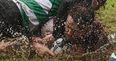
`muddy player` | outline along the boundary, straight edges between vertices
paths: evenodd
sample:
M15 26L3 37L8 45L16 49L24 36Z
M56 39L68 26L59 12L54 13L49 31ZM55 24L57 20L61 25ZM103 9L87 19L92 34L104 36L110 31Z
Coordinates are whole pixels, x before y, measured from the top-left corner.
M52 37L54 39L51 34L52 34L53 30L53 25L54 21L53 20L54 16L57 16L57 14L61 15L60 16L60 17L65 16L64 14L66 13L63 13L67 11L64 11L68 9L69 8L65 7L65 3L67 7L68 6L66 2L70 2L72 0L63 0L64 2L62 6L61 4L61 7L60 6L60 4L62 0L49 0L50 1L46 0L42 1L44 0L30 0L32 1L28 0L15 0L11 1L13 0L9 1L10 2L14 3L13 4L15 3L18 8L20 13L16 13L21 15L18 15L23 19L22 21L25 31L30 33L32 37L33 41L31 42L36 42L34 41L41 43L38 45L43 44L41 45L45 44L49 44L53 43L53 40L49 39ZM36 48L34 49L38 49L39 47L39 46L37 47L37 44L34 43L33 46ZM44 41L44 42L40 40L47 40L49 41ZM57 12L57 10L60 10L58 11L62 13L58 13ZM49 51L48 50L48 48L47 50L45 46L45 50ZM68 34L70 33L70 29L68 33ZM14 17L10 17L8 18L12 18ZM39 38L38 37L38 36L42 36L40 37ZM40 47L40 49L42 48L44 47ZM82 1L80 0L77 2ZM64 9L58 9L61 8L62 8ZM2 8L1 11L2 13ZM13 25L14 26L15 28L15 25ZM37 38L38 38L38 41L37 39L36 41ZM86 1L88 0L84 0ZM13 24L13 22L11 23ZM52 53L51 55L53 55ZM10 11L10 8L9 9ZM16 23L17 25L17 22Z
M64 27L65 30L64 33L66 38L68 38L71 39L74 38L75 39L74 37L75 34L74 32L75 31L75 27L76 27L75 22L77 24L78 23L84 24L85 26L92 23L94 21L94 10L98 10L96 8L91 8L95 6L91 6L92 3L94 4L95 2L92 2L91 0L84 0L84 1L83 0L82 1L81 0L75 1L76 2L75 5L71 5L71 3L74 3L74 1L71 0L67 0L63 2L63 5L61 5L61 7L59 6L60 8L58 8L59 9L59 12L57 13L57 15L54 16L56 16L60 18L63 16L65 17L66 16L67 18L63 19L67 21L65 22L65 27ZM42 45L44 45L45 44L45 46L44 47L45 47L45 49L42 49L44 52L41 53L45 53L45 52L48 52L48 54L50 54L51 56L54 56L54 53L53 52L56 52L52 50L51 52L47 47L49 47L53 42L55 43L54 40L57 40L56 42L59 42L56 37L56 39L54 39L54 35L52 35L53 34L53 30L55 30L53 29L54 23L55 22L54 19L53 19L54 17L53 17L54 15L52 15L52 17L50 17L50 19L47 22L45 21L45 24L41 27L42 28L41 31L38 32L42 32L40 33L42 37L42 38L41 38L42 40L41 40L37 37L37 40L35 40L43 44L42 45L40 44L40 46L38 46L39 44L37 44L35 43L35 44L33 44L35 48L37 50L37 49L40 49L40 50L37 51L41 52L41 48L43 48ZM82 42L82 43L84 43L84 44L82 44L82 48L83 48L83 50L86 50L86 47L87 49L94 50L100 47L98 47L93 49L91 48L91 46L88 44L88 45L86 45L89 41L87 40L87 42ZM79 31L79 28L78 31L76 33L80 33L80 34L77 34L75 37L77 37L78 40L78 36L80 38L85 35L84 34L88 33L87 31L86 33L83 33L83 31L82 32L81 31ZM102 3L104 4L103 2L106 2L106 0L100 1L97 0L97 3L100 3L98 5L100 7ZM77 7L74 7L72 8L68 5L75 6L75 5L79 5L80 4L80 7L78 6ZM61 45L58 46L58 47L61 47L61 48L64 47L62 46L62 42L58 43L61 44ZM103 43L102 45L104 44L107 43L107 40L105 40L106 42ZM76 41L73 41L72 43L77 43ZM70 12L70 14L67 16L67 13ZM102 36L107 39L105 34L105 36ZM73 12L72 13L70 9L72 9ZM81 3L82 3L82 8L80 8L81 7ZM66 6L63 6L63 5L66 5ZM73 10L76 10L76 11L73 11ZM38 28L35 26L35 28ZM36 36L34 40L36 39ZM79 12L78 10L80 10ZM78 12L76 12L77 10ZM75 16L75 14L77 15ZM33 28L33 26L31 28ZM83 33L82 35L81 33ZM71 36L72 38L70 38ZM95 40L94 42L96 42ZM57 52L55 54L57 54ZM92 41L93 44L93 41ZM90 47L90 48L87 48ZM93 0L93 1L95 1ZM79 2L81 2L79 3ZM86 5L84 6L84 5ZM87 6L89 6L87 7ZM69 8L71 8L69 9ZM66 11L64 12L64 11ZM59 12L61 12L59 13ZM75 12L73 13L73 12ZM61 14L61 13L63 13ZM79 17L79 16L81 16ZM81 17L83 17L81 18ZM37 30L38 31L38 29ZM59 39L60 37L58 39ZM83 46L83 45L85 45ZM39 48L39 47L41 47ZM82 2L83 2L83 3ZM66 5L67 4L67 5ZM97 6L97 5L96 5ZM52 9L51 9L52 10ZM92 11L93 10L93 11ZM54 14L55 14L55 13ZM74 15L73 14L74 14ZM58 15L58 16L57 15ZM67 19L67 20L66 19ZM80 20L79 20L80 19ZM56 20L57 21L57 20ZM94 25L93 26L94 26ZM97 25L96 26L97 26ZM58 27L58 26L57 26ZM34 30L35 31L35 30ZM62 32L61 32L62 33ZM83 38L84 39L84 38ZM61 40L60 40L61 41ZM78 42L79 42L79 41ZM80 42L81 43L81 42ZM58 45L58 44L57 44ZM37 46L38 46L38 47Z
M53 25L54 19L53 21L54 16L57 16L57 11L59 11L59 12L63 10L64 8L61 4L61 2L64 6L64 2L66 4L72 0L1 0L0 3L0 19L1 23L0 30L1 28L0 32L2 33L2 36L6 36L11 37L13 34L14 36L15 31L20 32L22 32L21 30L23 30L23 33L25 35L32 38L32 42L34 47L35 47L36 50L37 48L37 44L34 43L36 41L40 41L37 43L44 44L51 44L50 40L52 32L53 32ZM2 43L4 44L0 46L3 46L7 44L8 43ZM44 42L39 42L42 40L44 40ZM63 8L63 9L59 9L59 8ZM37 40L35 39L40 38ZM64 13L63 11L62 13ZM10 11L7 11L8 10Z
M89 7L88 2L84 1L80 3L75 3L73 7L71 7L68 13L67 20L63 22L64 21L62 21L57 24L60 24L55 26L60 26L62 27L62 24L65 24L64 28L60 28L61 29L55 28L58 29L56 32L57 35L60 35L56 38L60 37L63 38L61 37L65 38L64 37L66 38L68 42L72 44L72 48L71 51L78 53L76 54L74 52L74 56L77 55L79 56L79 55L84 53L88 50L89 51L94 51L100 47L101 46L107 43L108 43L107 34L108 33L105 33L102 23L101 23L97 20L95 18L95 13L94 13L96 9L92 6L90 6ZM97 0L95 1L98 1L93 3L99 3L101 6L101 3ZM94 46L98 44L100 46ZM103 1L102 2L102 3L106 1L105 0ZM98 37L102 37L101 39ZM65 36L62 36L63 35ZM100 43L101 42L103 43Z

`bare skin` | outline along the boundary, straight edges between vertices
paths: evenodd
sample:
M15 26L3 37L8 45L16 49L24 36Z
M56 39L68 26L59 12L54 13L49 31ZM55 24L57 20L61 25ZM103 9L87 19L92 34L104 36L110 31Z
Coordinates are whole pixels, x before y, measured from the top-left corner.
M69 38L73 35L73 33L74 21L72 17L71 17L69 14L65 23L65 33L68 39Z
M53 38L52 34L48 35L47 34L44 38L36 37L32 37L33 44L33 48L34 48L37 54L42 55L47 55L54 56L54 53L47 47L48 45L53 43L54 41L54 36Z
M54 56L54 54L51 50L50 51L48 47L42 44L38 43L33 43L34 45L33 46L36 51L37 54L42 55L47 55Z

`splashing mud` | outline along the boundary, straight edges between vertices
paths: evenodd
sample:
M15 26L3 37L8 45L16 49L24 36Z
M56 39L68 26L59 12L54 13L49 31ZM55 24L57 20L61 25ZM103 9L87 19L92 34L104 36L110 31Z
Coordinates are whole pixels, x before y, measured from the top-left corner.
M73 29L72 28L73 34L70 39L67 36L66 39L68 40L65 40L71 44L71 47L64 52L65 55L65 53L74 58L87 56L87 58L92 56L92 58L96 57L96 55L100 55L102 51L104 55L105 54L104 51L108 52L106 51L113 49L112 46L113 45L109 42L107 30L103 24L98 20L95 17L95 8L90 7L84 2L85 3L80 3L73 5L75 6L70 8L72 9L70 9L68 14L72 16L74 20L75 23ZM0 41L4 42L8 42L10 47L7 48L7 50L2 51L0 55L0 57L6 57L4 56L16 58L18 57L18 58L22 57L23 58L27 58L29 56L30 50L30 42L28 38L26 36L22 35L20 36L19 36L15 38L8 38L4 37L0 39ZM68 35L64 34L66 30L65 31L64 25L65 27L65 21L63 18L62 20L58 18L60 21L54 25L57 27L54 29L61 28L57 30L55 36L57 39L60 35L60 37L64 37ZM4 21L2 22L0 22L0 24L2 24L7 27L4 29L4 30L8 31L7 32L3 31L0 31L0 32L4 32L4 35L5 33L6 35L10 29L12 31L10 32L9 33L15 32L13 31L12 30L12 24L11 27L8 26L4 23ZM99 1L100 7L103 3L102 2L104 2L107 0L100 1L102 0L97 0L95 1ZM0 27L2 30L4 27L0 26ZM89 61L87 60L82 60L85 61ZM98 9L97 7L96 11ZM16 26L14 25L13 25L14 27ZM13 33L14 35L16 34L14 33ZM14 36L11 34L10 34L10 35ZM92 2L95 3L97 2ZM6 19L3 19L3 21L4 20ZM17 14L19 14L18 12ZM0 17L2 17L1 15ZM8 29L6 28L9 27L8 28ZM1 33L0 35L2 35ZM1 20L2 21L2 18Z
M8 42L11 44L6 44L10 46L6 48L7 49L1 52L0 53L0 57L5 57L9 58L7 57L12 58L27 58L29 56L30 48L29 41L27 37L23 35L15 38L2 38L1 41L7 43Z

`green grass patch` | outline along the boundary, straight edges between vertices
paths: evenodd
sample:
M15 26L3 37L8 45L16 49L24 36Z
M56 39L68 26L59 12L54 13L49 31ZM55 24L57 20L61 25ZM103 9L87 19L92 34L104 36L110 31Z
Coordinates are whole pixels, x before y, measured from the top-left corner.
M97 11L99 14L97 14L97 16L100 20L101 18L101 20L111 31L111 33L116 33L116 0L107 0L107 2L105 6L106 7L101 7L101 9Z

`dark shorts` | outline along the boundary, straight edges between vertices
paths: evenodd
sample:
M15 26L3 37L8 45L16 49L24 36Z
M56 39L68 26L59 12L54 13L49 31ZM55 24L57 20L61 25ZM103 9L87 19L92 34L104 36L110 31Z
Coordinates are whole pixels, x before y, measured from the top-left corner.
M5 36L12 37L13 36L15 32L21 32L22 28L22 23L21 25L22 21L21 23L22 18L20 14L20 12L16 4L11 0L0 0L0 32L1 36Z

